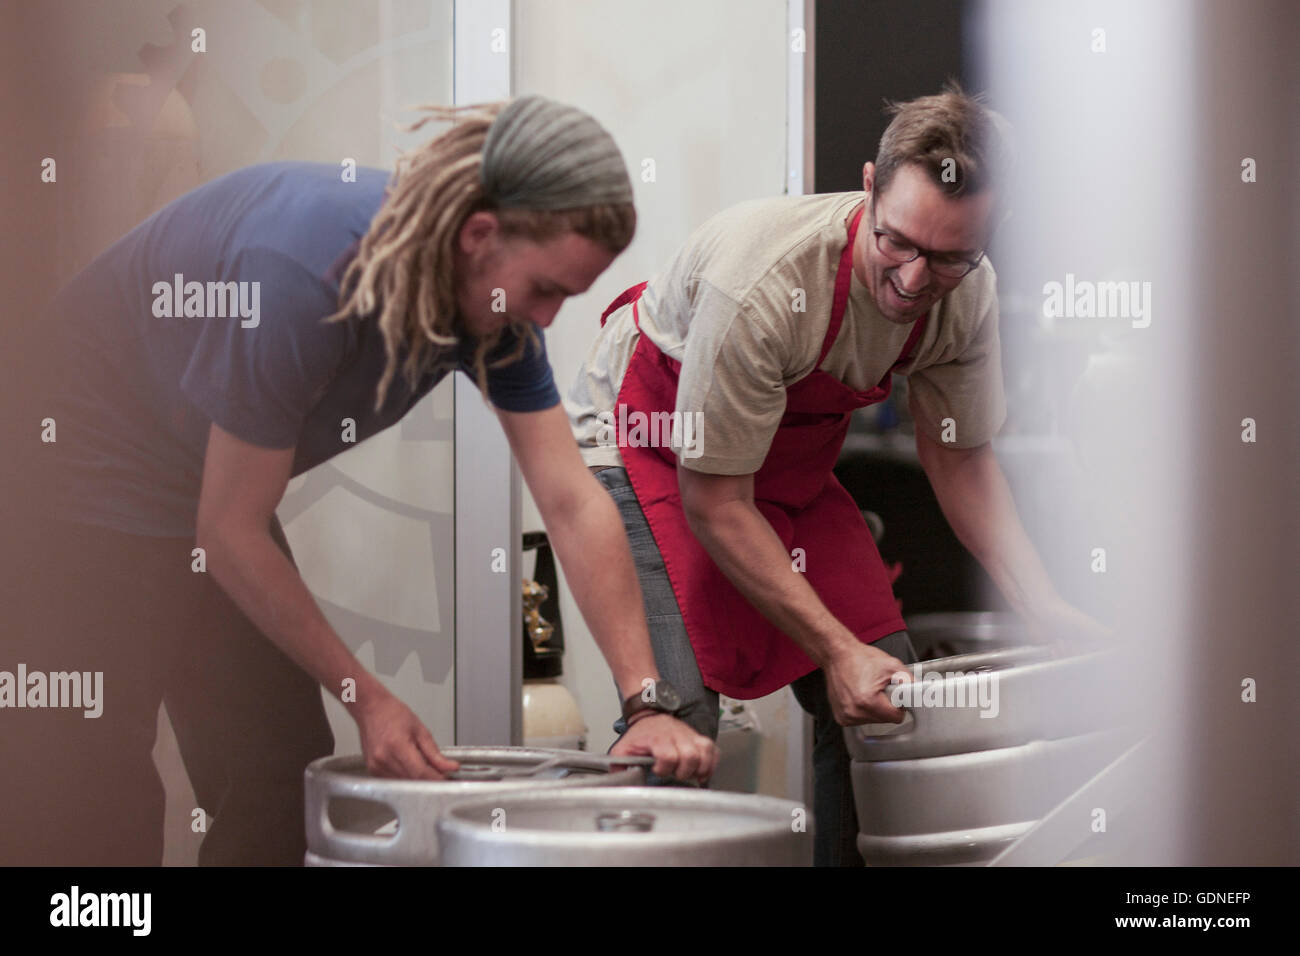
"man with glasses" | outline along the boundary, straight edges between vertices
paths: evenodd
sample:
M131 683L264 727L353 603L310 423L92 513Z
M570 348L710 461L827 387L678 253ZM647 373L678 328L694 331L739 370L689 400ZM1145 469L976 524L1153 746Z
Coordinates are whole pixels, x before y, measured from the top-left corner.
M1096 626L1058 597L1023 529L989 443L1004 421L995 272L983 253L999 213L992 175L1006 154L1004 120L956 87L897 106L875 161L864 166L863 191L757 200L727 209L700 226L663 270L612 303L566 405L585 460L619 504L637 566L658 667L660 705L711 737L718 733L718 693L746 700L789 686L814 719L815 857L818 865L860 865L849 760L841 726L903 720L886 693L892 675L916 659L887 574L859 508L831 474L854 410L886 399L893 373L906 374L920 460L957 537L981 561L1008 599L1033 625L1053 633ZM619 732L653 705L630 697ZM658 423L693 423L672 431Z

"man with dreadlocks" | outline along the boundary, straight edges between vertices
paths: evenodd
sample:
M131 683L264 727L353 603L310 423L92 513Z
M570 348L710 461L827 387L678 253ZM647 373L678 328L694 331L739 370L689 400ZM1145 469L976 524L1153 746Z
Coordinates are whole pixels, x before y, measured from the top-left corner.
M457 768L414 714L359 664L324 618L297 571L274 512L289 479L351 447L342 425L351 418L357 442L397 422L455 368L471 374L494 406L591 627L626 697L657 676L635 572L616 508L584 467L555 389L541 336L566 297L585 291L632 239L636 217L624 161L611 136L586 113L538 96L502 104L430 111L420 122L450 120L449 130L400 160L394 175L362 168L352 183L334 165L284 162L254 166L217 179L160 210L101 255L58 295L53 310L57 392L51 398L58 427L55 508L65 530L48 565L67 599L53 602L28 666L103 673L108 701L96 720L46 715L6 726L7 746L25 747L26 776L10 810L29 825L0 837L0 860L8 863L159 864L162 855L163 789L151 760L158 706L165 700L199 804L215 817L200 850L200 863L300 863L304 855L302 771L310 760L334 752L319 686L341 698L358 725L367 766L375 774L430 779ZM715 745L669 714L649 712L614 750L655 755L657 773L707 780L717 762ZM192 573L190 550L204 548L207 573ZM213 286L231 301L212 314Z

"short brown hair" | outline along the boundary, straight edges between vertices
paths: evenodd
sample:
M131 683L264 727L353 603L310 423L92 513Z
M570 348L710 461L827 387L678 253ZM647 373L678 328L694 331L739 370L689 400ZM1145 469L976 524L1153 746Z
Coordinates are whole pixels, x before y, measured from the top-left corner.
M874 192L882 193L902 166L912 164L920 166L947 196L958 197L979 193L997 184L1009 171L1013 159L1010 140L1010 127L1004 117L985 106L983 96L965 93L956 82L949 80L941 93L898 103L886 102L886 111L894 116L881 138L875 162Z

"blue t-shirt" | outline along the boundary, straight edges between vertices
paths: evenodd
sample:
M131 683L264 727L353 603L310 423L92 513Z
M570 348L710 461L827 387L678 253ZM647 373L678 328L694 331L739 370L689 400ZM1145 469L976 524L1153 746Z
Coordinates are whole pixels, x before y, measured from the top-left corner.
M147 536L192 536L210 423L250 443L270 448L296 448L292 474L296 476L398 421L450 371L459 368L472 376L473 340L437 352L413 390L398 365L383 406L375 412L376 388L386 363L382 333L370 317L323 323L338 307L338 279L382 202L389 175L384 170L359 168L356 182L342 182L337 165L278 161L249 167L215 180L168 204L109 248L65 286L51 304L53 343L60 374L56 397L58 512L63 518ZM543 344L515 362L487 372L492 404L509 411L540 411L560 402ZM489 362L517 347L508 331ZM354 442L345 442L344 418L355 421Z

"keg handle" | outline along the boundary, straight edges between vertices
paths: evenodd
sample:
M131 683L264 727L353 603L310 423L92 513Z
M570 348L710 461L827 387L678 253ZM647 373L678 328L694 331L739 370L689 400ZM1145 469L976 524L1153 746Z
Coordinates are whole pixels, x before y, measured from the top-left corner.
M910 670L920 664L923 670L921 679L905 682L901 686L914 685L904 693L904 702L898 706L905 714L904 721L898 724L873 721L853 727L862 738L900 736L915 733L923 720L922 714L925 708L912 706L914 695L924 692L925 675L942 664L961 673L963 680L977 678L982 673L995 672L1009 665L1041 662L1044 654L1039 645L1027 645L983 651L907 664L903 670ZM891 682L881 692L892 702L892 690L898 685Z
M545 772L563 767L573 759L567 754L557 754L533 766L523 767L495 767L484 765L462 764L461 768L445 775L446 779L462 781L471 780L496 780L506 778L523 778L536 777ZM607 766L612 769L614 765L637 766L653 766L656 759L649 755L616 756L608 755L584 755L584 759Z
M367 780L326 777L324 787L318 801L309 794L308 823L309 831L314 823L316 831L326 839L353 852L371 855L377 851L392 853L408 842L411 836L406 823L411 816L412 807L406 794L399 789L377 798ZM337 828L329 816L330 805L336 798L348 798L368 801L387 807L398 820L397 832L391 834L363 833Z
M895 687L900 686L908 689L902 693L903 700L898 706L905 714L901 723L879 722L873 721L852 727L861 739L905 737L927 728L927 707L916 705L916 696L924 693L925 678L897 684L890 683L881 691L892 704L892 692ZM991 671L1006 660L1006 650L1020 650L1020 648L983 652L948 659L966 664L969 669L962 673L960 680L967 681L978 679L983 672Z
M593 754L588 757L613 768L613 766L652 767L657 759L651 755L631 755Z
M329 818L328 807L330 802L327 798L321 804L319 816L319 830L326 838L340 845L355 851L372 852L380 848L389 849L396 847L403 837L405 829L402 825L400 812L396 814L398 822L397 832L392 834L368 834L338 829Z

